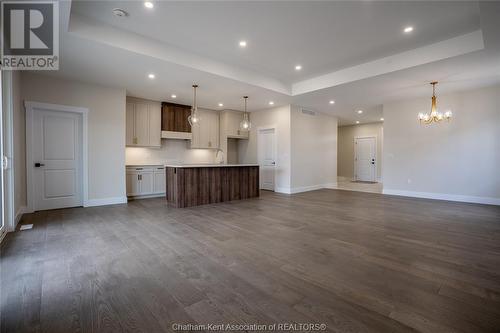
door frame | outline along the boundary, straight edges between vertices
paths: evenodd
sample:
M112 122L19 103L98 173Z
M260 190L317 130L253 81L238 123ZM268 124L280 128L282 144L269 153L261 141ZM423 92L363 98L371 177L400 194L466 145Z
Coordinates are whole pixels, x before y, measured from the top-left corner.
M26 117L26 162L27 184L27 203L29 212L33 212L35 208L34 195L34 170L31 166L34 164L33 153L33 148L34 144L33 139L33 130L34 112L39 111L51 111L71 113L76 113L82 116L82 162L82 203L85 208L88 204L88 114L89 110L87 108L30 101L25 101Z
M379 162L377 156L378 156L377 143L377 139L378 141L377 135L369 135L365 136L355 136L353 140L354 150L353 163L354 161L353 176L353 181L357 181L357 158L356 160L357 152L357 147L356 140L358 139L362 139L373 138L375 142L375 161L376 161L375 165L375 169L374 182L378 182L378 168Z
M276 125L271 125L267 126L259 126L257 129L257 162L260 168L259 151L260 132L266 130L274 130L274 135L275 135L273 147L274 154L275 158L274 173L274 187L273 191L277 193L277 176L276 178L277 173L278 165L279 167L277 152L278 154L277 145L278 131ZM260 189L260 182L259 184L259 191ZM260 175L259 178L261 179Z
M14 197L15 197L14 175L16 171L13 166L14 160L13 120L14 111L13 86L14 80L13 75L13 71L2 71L1 80L2 78L2 85L0 85L3 94L0 100L6 107L2 109L5 122L2 124L3 128L4 148L4 154L7 158L7 169L1 171L4 173L3 186L5 191L3 195L4 205L4 222L3 233L0 237L0 239L5 236L7 232L14 231L17 223L16 217Z

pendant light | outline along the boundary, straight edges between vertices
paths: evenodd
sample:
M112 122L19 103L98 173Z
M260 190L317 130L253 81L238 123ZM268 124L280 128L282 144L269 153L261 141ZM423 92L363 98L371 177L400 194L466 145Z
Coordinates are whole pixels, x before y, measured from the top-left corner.
M243 96L244 100L244 112L243 119L240 123L240 130L245 131L250 131L251 127L251 123L249 119L249 116L247 110L247 102L248 96Z
M437 123L445 119L449 121L452 117L452 112L449 110L443 113L439 112L437 108L437 99L435 93L435 87L437 83L439 82L435 81L430 83L432 85L433 89L433 93L431 105L431 112L429 113L419 113L418 116L420 123L429 124L433 122Z
M199 86L195 84L193 85L192 85L194 93L193 96L193 105L191 109L191 113L189 117L188 116L188 121L191 126L199 125L201 118L199 117L197 105L197 99L196 90L198 87Z

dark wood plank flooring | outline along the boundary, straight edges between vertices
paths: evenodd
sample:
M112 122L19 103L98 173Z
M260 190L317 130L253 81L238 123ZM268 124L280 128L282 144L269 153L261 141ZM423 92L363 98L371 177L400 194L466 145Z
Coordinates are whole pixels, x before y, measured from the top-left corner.
M264 192L260 198L181 209L167 207L164 199L148 199L115 206L58 210L25 215L23 223L34 223L34 230L8 234L1 247L1 332L171 332L174 324L221 324L324 323L330 332L500 332L500 207L386 196L378 194L333 190L320 190L291 196Z

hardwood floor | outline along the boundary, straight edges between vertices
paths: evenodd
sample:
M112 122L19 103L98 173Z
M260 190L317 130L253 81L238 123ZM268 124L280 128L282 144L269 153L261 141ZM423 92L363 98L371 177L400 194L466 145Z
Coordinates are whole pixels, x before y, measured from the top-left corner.
M128 204L104 207L67 209L26 215L23 223L34 223L34 230L10 233L1 246L1 332L173 332L172 324L220 324L324 323L331 332L500 332L500 207L385 196L379 194L334 190L320 190L290 196L264 192L260 198L180 209L167 207L164 199L139 200Z

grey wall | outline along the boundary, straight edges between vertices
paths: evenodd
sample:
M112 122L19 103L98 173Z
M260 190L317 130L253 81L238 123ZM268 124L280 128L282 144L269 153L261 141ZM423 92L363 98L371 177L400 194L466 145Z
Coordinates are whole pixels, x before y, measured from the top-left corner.
M383 134L383 123L370 123L364 124L338 127L338 158L337 162L338 168L338 176L352 179L354 176L354 139L357 137L373 136L377 138L377 154L376 158L377 174L377 178L381 179L382 172Z
M383 171L384 193L406 193L418 196L427 196L432 195L437 198L448 198L455 200L487 202L500 204L500 85L491 87L446 95L438 95L438 107L442 110L452 109L454 117L450 122L428 125L420 125L417 119L417 113L430 110L430 98L418 99L384 104L384 150Z

